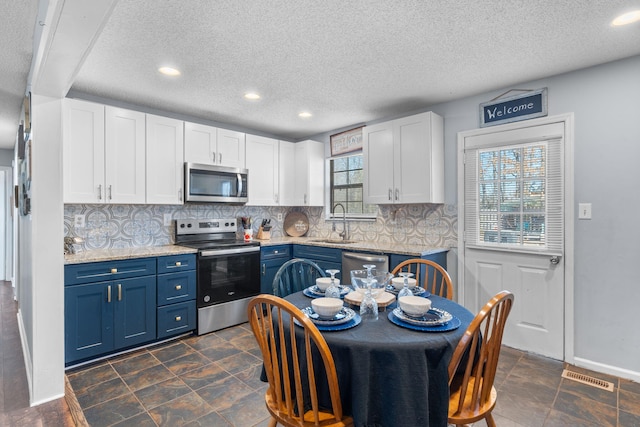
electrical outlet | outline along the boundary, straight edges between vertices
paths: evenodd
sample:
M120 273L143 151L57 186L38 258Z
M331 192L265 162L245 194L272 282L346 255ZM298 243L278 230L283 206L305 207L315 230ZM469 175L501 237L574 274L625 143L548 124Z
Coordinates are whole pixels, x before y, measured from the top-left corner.
M172 219L170 214L165 213L163 216L164 227L165 226L171 226Z
M84 228L85 226L85 216L80 214L78 214L74 216L74 228Z
M283 215L282 217L282 213L278 213L277 215L277 219L278 221L282 221Z

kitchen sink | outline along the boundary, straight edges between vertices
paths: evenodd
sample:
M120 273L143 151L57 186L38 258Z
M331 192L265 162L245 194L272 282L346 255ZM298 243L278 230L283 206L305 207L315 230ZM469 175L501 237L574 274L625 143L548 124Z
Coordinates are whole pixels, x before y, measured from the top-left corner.
M353 240L333 239L328 238L326 239L315 239L310 241L313 242L320 243L339 244L349 244L356 243L359 241Z

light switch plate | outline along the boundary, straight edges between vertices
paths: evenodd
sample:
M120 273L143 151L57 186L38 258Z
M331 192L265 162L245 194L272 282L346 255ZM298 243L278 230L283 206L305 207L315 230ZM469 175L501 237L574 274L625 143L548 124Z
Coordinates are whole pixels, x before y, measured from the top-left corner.
M171 214L166 214L166 212L163 216L164 227L165 226L171 226L171 220L172 222Z
M579 207L578 208L579 212L578 215L578 219L591 219L592 217L592 213L591 211L592 207L591 203L579 203Z

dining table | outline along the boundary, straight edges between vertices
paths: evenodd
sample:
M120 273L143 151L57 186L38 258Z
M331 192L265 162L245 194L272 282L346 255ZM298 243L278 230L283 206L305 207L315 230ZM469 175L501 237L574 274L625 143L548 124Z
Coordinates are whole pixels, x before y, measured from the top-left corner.
M343 412L352 416L356 427L378 427L447 426L449 397L448 366L456 346L474 317L470 311L453 301L429 294L433 307L450 313L456 321L451 324L457 328L446 328L442 331L431 331L399 324L391 313L397 304L388 305L376 319L365 317L352 327L327 330L332 328L319 328L333 356L337 372ZM301 291L284 297L300 309L308 309L312 303L309 293ZM330 406L328 399L328 389L325 394L320 390L320 401ZM356 305L353 310L358 313Z

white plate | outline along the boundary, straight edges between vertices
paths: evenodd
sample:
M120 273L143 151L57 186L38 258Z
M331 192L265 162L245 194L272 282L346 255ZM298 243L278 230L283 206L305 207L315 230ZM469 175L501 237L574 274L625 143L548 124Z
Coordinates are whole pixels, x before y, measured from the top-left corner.
M410 288L409 288L412 292L414 296L423 296L427 297L431 294L427 295L423 295L427 292L424 288L417 286L416 287ZM387 285L386 290L386 291L391 293L397 296L399 292L398 288L397 290L393 285Z
M424 317L414 317L407 314L399 307L398 307L393 310L393 314L399 319L405 322L416 325L425 326L435 326L444 324L452 320L453 316L444 310L432 307Z
M333 319L321 319L318 314L314 312L313 308L309 306L302 309L302 311L306 316L310 318L312 322L318 325L337 325L348 322L355 317L355 311L347 307L343 307Z
M308 296L317 297L325 297L325 291L322 291L317 285L313 285L313 286L308 287L305 289L306 293L311 294ZM338 288L340 288L340 296L343 297L351 291L351 288L341 285L337 285Z

